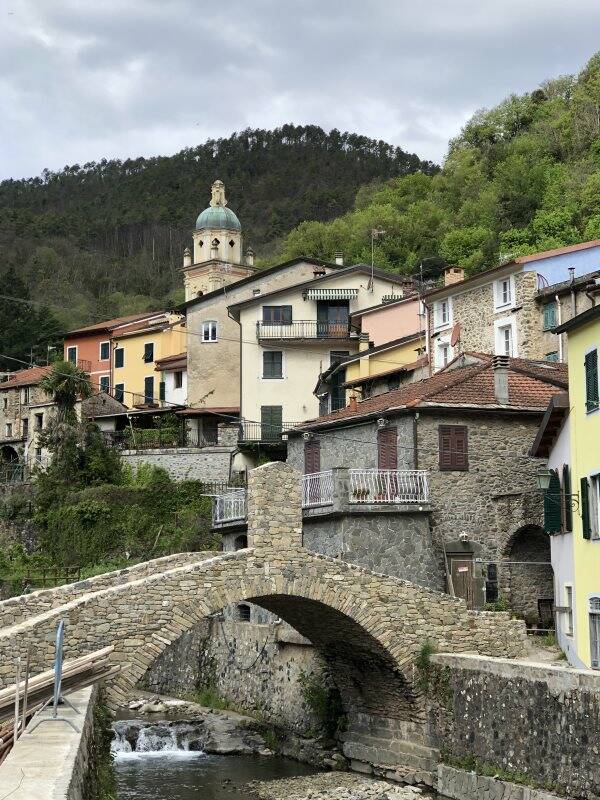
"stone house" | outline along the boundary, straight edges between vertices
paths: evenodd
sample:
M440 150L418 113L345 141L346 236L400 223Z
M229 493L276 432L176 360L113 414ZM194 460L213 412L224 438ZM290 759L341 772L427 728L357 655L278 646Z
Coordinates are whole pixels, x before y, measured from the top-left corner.
M44 465L48 455L39 442L39 434L46 426L55 409L52 399L39 384L52 367L42 366L22 370L4 375L4 380L0 381L0 454L3 476L9 480L23 480L35 465Z
M288 461L304 473L304 541L311 548L436 588L445 588L465 598L475 608L504 597L515 610L538 622L538 600L552 600L552 576L549 540L543 530L543 497L537 486L537 470L542 462L529 456L530 445L550 399L568 385L565 365L467 353L430 378L359 402L294 429L288 436Z
M452 266L445 271L443 287L426 292L424 299L427 312L427 346L432 372L441 369L456 356L467 351L487 352L535 360L567 361L566 337L552 333L552 329L594 304L594 297L600 290L600 239L576 245L519 257L465 279L463 270Z

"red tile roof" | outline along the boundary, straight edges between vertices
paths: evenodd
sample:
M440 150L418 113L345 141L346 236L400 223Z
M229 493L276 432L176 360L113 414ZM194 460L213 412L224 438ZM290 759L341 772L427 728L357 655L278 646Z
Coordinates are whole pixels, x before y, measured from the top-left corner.
M499 404L495 397L493 359L491 355L469 352L455 359L445 369L426 379L403 386L398 389L358 402L354 412L349 406L319 418L299 427L303 428L373 415L396 409L416 407L488 407L545 410L552 396L568 387L567 365L553 362L539 362L513 358L508 359L508 387L509 399L507 404Z
M52 366L38 366L27 369L18 371L12 374L9 379L0 383L0 390L31 385L37 385L51 370Z
M155 371L159 371L164 370L164 371L173 370L185 369L187 365L187 354L186 352L173 355L167 356L157 360L156 361Z
M164 312L158 312L147 312L134 314L111 319L70 331L66 334L66 338L73 337L82 334L100 332L104 330L108 330L114 327L131 322L148 319Z

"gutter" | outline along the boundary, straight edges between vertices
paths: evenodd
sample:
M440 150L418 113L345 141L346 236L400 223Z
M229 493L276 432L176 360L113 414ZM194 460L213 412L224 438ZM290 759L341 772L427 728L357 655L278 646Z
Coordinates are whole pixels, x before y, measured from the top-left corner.
M559 349L558 353L559 357L559 360L562 364L564 355L563 336L562 334L558 334L558 339ZM560 299L558 294L555 295L555 300L557 304L558 320L558 326L562 325L562 307Z

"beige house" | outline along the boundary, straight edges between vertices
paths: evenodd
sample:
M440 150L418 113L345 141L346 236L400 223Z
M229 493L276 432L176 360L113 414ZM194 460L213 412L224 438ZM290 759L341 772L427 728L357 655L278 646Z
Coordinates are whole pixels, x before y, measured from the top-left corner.
M359 334L349 321L353 312L382 303L384 297L399 291L403 279L399 275L384 272L366 265L355 265L335 270L321 269L304 282L265 293L229 305L229 314L238 322L241 339L241 413L243 420L243 439L250 441L278 440L281 429L319 416L319 401L314 392L319 375L333 364L359 351ZM332 391L330 401L335 409L346 404L346 396L343 373L339 373L339 391Z
M592 306L600 288L600 240L516 258L506 263L466 279L461 268L449 267L444 274L444 286L424 295L427 314L427 346L432 372L441 369L456 356L468 350L538 360L567 361L566 339L551 332L553 328Z

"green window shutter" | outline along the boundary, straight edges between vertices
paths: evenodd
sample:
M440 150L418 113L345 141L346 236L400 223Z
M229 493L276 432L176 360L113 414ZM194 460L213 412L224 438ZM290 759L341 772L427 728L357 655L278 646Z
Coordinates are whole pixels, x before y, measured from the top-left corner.
M598 367L598 350L586 354L584 362L585 368L586 402L586 409L588 412L597 409L599 405Z
M557 472L552 469L549 487L544 494L544 528L545 532L551 534L561 532L561 490L559 478Z
M572 493L570 470L569 466L565 464L563 467L563 488L564 498L565 520L565 531L572 531L573 527L572 502L571 491Z
M543 330L550 330L556 326L556 302L550 302L544 306L543 313Z
M587 478L583 477L580 481L580 499L581 511L583 534L583 538L587 539L591 539L591 527L588 488L589 486Z
M160 381L159 386L159 398L161 401L165 401L166 393L166 386L164 381Z

